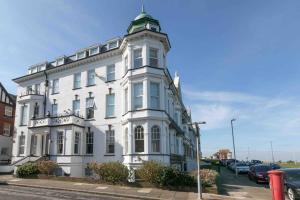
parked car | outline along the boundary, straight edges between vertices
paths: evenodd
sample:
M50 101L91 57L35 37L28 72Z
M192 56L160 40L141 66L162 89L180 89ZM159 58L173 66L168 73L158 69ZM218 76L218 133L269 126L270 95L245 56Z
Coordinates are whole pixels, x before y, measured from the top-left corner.
M263 164L263 162L259 160L251 160L250 165L252 165Z
M236 166L234 164L234 171L236 167L236 169L238 174L239 173L248 173L249 169L249 165L247 165L247 163L240 162L236 164Z
M228 159L226 162L226 167L228 167L233 163L235 162L235 159ZM237 160L237 162L238 162L238 161Z
M272 169L272 170L276 170L281 168L278 164L272 163L270 163L270 165Z
M299 167L298 169L294 168L296 169L282 169L280 170L284 172L284 181L285 191L290 200L293 200L300 199L300 171Z
M269 165L261 164L257 164L259 165L252 165L249 170L248 174L248 178L251 180L253 180L257 183L268 183L269 179L267 173L268 171L272 170L271 166Z

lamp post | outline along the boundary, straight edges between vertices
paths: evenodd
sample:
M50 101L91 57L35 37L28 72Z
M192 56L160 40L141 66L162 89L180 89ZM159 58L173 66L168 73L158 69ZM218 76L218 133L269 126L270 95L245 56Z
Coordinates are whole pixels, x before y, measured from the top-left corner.
M233 125L233 121L236 121L236 119L231 119L231 125L232 133L232 137L234 152L234 156L235 162L234 160L235 164L235 174L237 177L238 174L237 173L236 158L235 142L234 137Z
M202 189L200 175L200 148L199 150L200 144L200 129L198 125L202 124L206 124L206 122L202 121L204 122L194 122L193 125L194 123L196 127L198 132L196 139L197 157L197 168L198 172L197 175L198 191L198 199L202 199Z

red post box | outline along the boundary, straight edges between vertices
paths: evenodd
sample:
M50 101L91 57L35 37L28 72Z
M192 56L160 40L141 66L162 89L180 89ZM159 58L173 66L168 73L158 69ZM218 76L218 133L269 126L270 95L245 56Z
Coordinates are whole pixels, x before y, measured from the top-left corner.
M273 170L268 172L270 188L272 193L272 200L285 200L284 187L283 174L284 172L277 170Z

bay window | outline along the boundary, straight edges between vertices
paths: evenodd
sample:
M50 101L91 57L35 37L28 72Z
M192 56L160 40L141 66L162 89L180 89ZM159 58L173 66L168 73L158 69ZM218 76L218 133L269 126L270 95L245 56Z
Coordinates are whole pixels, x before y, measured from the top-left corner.
M135 83L134 86L134 109L141 109L143 106L143 83Z

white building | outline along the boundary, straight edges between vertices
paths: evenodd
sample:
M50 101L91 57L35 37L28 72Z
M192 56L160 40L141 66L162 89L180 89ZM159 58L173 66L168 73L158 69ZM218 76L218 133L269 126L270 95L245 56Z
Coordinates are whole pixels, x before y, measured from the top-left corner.
M155 160L175 166L183 170L190 170L196 168L196 131L191 125L191 114L187 110L182 102L179 76L175 75L174 81L167 68L166 59L170 46L168 35L162 32L159 22L143 11L131 23L124 37L112 39L103 44L98 44L81 50L70 56L62 56L52 62L46 62L30 67L27 75L14 79L18 86L15 124L16 128L15 141L13 147L13 162L38 159L42 156L47 156L59 164L62 174L73 176L88 176L87 163L94 162L121 161L133 170L144 161Z

